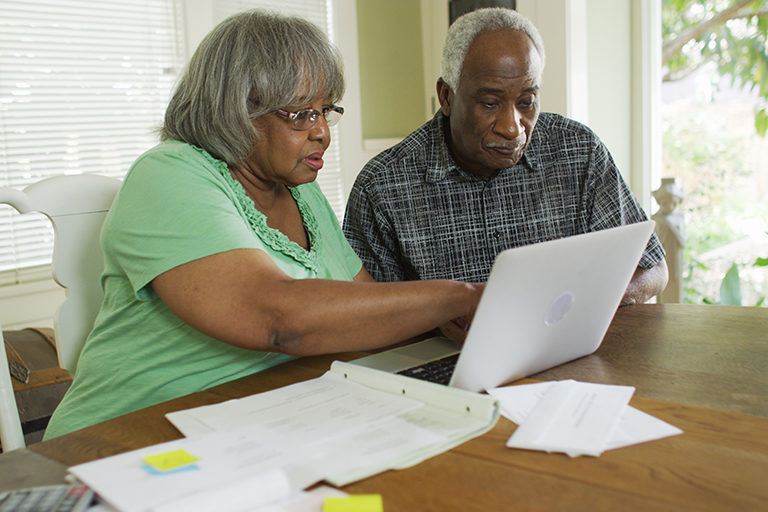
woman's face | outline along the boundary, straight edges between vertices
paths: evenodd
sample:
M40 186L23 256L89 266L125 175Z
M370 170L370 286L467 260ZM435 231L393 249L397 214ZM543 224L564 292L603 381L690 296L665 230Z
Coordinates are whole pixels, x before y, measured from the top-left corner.
M264 181L294 186L314 181L323 165L323 155L330 143L330 130L324 118L321 114L314 126L307 130L298 130L293 128L293 122L288 118L275 112L258 117L252 121L260 135L246 164L250 171ZM286 106L284 110L292 112L313 108L321 113L324 106L330 106L330 101L318 98L307 104Z

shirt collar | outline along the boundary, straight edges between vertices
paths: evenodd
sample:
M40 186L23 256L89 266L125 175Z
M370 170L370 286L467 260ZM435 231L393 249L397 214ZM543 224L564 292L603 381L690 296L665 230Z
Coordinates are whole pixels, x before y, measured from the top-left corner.
M443 115L442 110L438 111L428 125L429 148L435 148L427 154L425 178L428 183L436 183L450 178L462 181L483 181L484 179L463 170L456 164L449 151L444 135L444 127L447 117ZM538 147L539 130L534 128L532 141L520 160L515 166L500 170L499 175L519 167L535 172L542 167L539 156L531 147Z

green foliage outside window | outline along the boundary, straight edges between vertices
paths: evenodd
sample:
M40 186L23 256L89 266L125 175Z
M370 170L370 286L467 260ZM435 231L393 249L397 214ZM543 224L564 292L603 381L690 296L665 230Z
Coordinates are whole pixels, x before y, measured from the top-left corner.
M755 130L763 137L768 131L768 0L663 0L662 22L664 81L677 80L689 75L708 63L715 63L721 76L730 76L733 85L741 85L757 93L763 101L754 106Z
M680 207L685 216L687 239L683 255L687 268L684 274L685 302L734 304L738 295L738 304L768 306L764 298L768 291L768 269L763 258L756 259L724 248L737 245L744 236L741 227L745 224L767 228L768 200L760 197L755 186L757 168L749 146L766 142L740 122L749 112L728 106L706 105L666 106L663 115L663 151L664 175L677 177L687 194ZM702 260L701 256L718 250L726 253L726 260L720 263L720 268L714 268L712 262ZM735 293L734 278L745 293Z
M688 268L684 276L685 302L768 306L768 254L749 255L727 250L740 245L745 233L739 229L745 222L768 231L768 195L757 186L765 171L752 148L764 142L768 128L768 0L663 0L663 49L664 81L676 81L702 70L710 70L715 78L728 77L733 87L752 92L757 99L749 111L711 104L665 106L663 113L663 146L664 176L679 178L687 196L681 205L686 221L687 240L683 257ZM711 259L704 261L703 254L726 253L716 270ZM751 133L745 133L741 121L751 115L754 121Z

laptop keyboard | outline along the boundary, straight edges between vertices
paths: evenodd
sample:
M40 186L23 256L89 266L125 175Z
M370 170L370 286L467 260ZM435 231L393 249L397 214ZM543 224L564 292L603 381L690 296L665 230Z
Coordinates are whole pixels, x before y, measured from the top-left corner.
M397 372L398 374L444 385L448 385L458 359L459 353L425 363L415 367L410 368Z

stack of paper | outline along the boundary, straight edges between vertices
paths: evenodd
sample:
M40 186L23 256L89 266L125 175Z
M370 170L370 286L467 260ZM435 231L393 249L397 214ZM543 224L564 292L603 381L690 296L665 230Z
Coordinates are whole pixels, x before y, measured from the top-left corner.
M168 418L187 438L145 448L70 468L71 472L117 509L129 512L151 510L166 512L202 510L253 510L279 502L295 492L322 480L341 486L386 470L407 467L445 451L492 428L499 416L498 402L491 397L336 361L324 376L245 398L169 414Z
M634 391L633 387L586 383L568 380L491 389L488 393L499 400L503 415L519 425L506 444L510 447L565 453L573 457L581 455L599 456L605 450L639 443L682 433L680 429L631 407L628 403Z

